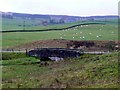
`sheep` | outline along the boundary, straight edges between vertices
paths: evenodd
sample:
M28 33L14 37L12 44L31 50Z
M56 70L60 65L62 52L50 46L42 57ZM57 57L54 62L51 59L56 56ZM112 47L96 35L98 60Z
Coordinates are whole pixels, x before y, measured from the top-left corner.
M84 35L83 38L85 38Z
M63 38L61 37L60 37L61 39Z

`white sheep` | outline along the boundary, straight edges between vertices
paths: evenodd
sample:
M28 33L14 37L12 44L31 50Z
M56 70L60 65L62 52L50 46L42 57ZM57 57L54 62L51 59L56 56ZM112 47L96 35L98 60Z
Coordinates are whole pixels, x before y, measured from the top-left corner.
M100 36L95 36L98 38Z
M63 38L61 37L60 37L61 39Z

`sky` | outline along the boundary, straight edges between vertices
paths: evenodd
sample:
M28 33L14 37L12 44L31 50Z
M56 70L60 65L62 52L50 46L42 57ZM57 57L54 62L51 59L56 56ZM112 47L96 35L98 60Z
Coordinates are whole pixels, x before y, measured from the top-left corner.
M0 11L7 12L13 12L22 13L39 14L45 14L60 15L64 15L81 16L87 16L104 15L117 15L118 13L118 4L119 0L0 0Z

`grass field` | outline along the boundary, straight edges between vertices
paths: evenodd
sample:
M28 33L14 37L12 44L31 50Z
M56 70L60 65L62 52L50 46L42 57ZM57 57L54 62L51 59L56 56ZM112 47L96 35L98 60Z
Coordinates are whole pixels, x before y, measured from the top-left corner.
M38 63L39 59L31 57L26 56L25 53L3 53L2 58L0 62L2 66L2 84L3 88L39 88L52 87L57 88L61 87L66 88L117 88L118 86L118 53L114 52L113 53L104 55L84 55L78 58L69 58L62 61L56 62L48 61L49 65L50 66L42 66L40 67ZM58 39L79 40L118 40L118 29L117 20L110 19L109 21L108 19L105 25L100 24L96 25L86 25L60 31L56 31L36 32L22 32L6 33L2 33L2 48L7 48L16 46L22 44L38 40ZM22 31L23 27L21 26L17 26L23 24L23 20L18 18L13 20L9 19L4 19L3 21L2 30L8 30L21 29ZM75 22L77 23L72 23L56 25L42 26L34 26L26 27L26 29L32 29L30 30L41 29L62 28L70 26L82 22ZM28 20L27 22L26 20L26 25L37 24L41 21L38 20L33 22ZM104 20L99 20L95 22L98 22L105 23Z
M31 20L28 19L26 21L25 19L26 22L25 23L26 27L25 25L25 30L40 30L47 29L51 29L55 28L56 29L63 28L73 25L79 24L80 22L67 23L63 24L56 24L44 26L42 25L35 25L41 23L41 19L37 19L33 20L29 19ZM24 19L18 18L11 19L3 18L2 23L2 29L3 31L16 30L23 30L23 23ZM19 26L20 25L22 26Z
M62 88L117 88L118 86L118 53L110 53L112 54L104 55L84 55L78 58L68 59L62 60L64 61L54 62L50 62L49 60L49 66L45 66L39 67L39 64L36 63L40 60L31 57L15 58L17 59L13 58L10 60L4 60L0 61L1 63L2 61L2 84L3 88L47 88L45 87L57 88L61 87Z
M40 19L26 19L25 22L26 27L25 25L25 30L37 30L50 29L54 29L55 28L56 29L63 28L74 25L82 23L90 23L90 22L94 23L92 22L97 23L105 23L113 25L116 25L118 22L117 18L110 18L112 19L107 19L106 23L104 19L100 19L93 21L91 21L87 20L83 22L81 21L69 23L61 24L56 24L44 26L42 25L38 25L36 24L40 24L42 20ZM24 19L20 18L9 19L7 18L2 18L2 29L3 31L14 30L23 30L23 23ZM19 26L20 25L22 26Z
M21 33L23 32L9 33L2 33L2 46L3 48L7 48L13 46L19 45L24 43L31 42L37 40L55 39L61 39L78 40L118 40L118 30L117 19L114 19L110 18L112 19L107 19L106 23L105 20L103 19L97 20L93 22L105 23L107 24L103 25L99 24L100 25L92 25L79 27L68 29L70 30L59 31L55 31L39 32L27 32ZM23 21L23 19L19 18L13 19L9 19L3 18L2 26L2 30L6 30L23 29L23 27L19 27L18 25L22 25ZM40 29L38 30L47 29L51 29L56 28L56 29L60 28L64 28L70 26L75 25L79 23L87 23L91 21L83 21L85 22L80 22L70 23L54 25L42 26L38 26L26 27L26 29L35 30ZM40 22L39 18L38 20L33 20L33 21L28 19L26 22L26 25L30 25L34 23L35 24L39 23Z
M62 39L77 40L118 40L118 27L117 25L107 24L105 25L92 25L80 27L73 28L69 30L58 31L54 31L40 32L25 32L21 33L23 32L9 33L3 33L2 36L3 36L2 38L2 42L3 48L6 47L14 46L25 43L30 42L37 40L55 39Z

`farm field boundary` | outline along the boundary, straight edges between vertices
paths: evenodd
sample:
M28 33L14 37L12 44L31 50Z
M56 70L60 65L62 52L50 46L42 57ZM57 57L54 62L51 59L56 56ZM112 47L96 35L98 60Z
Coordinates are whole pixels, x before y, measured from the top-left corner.
M65 28L55 29L50 29L38 30L14 30L4 31L0 31L0 33L4 33L15 32L39 32L48 31L61 30L73 28L79 26L83 25L87 25L100 24L104 25L104 23L82 23L84 24L79 24L71 26Z

